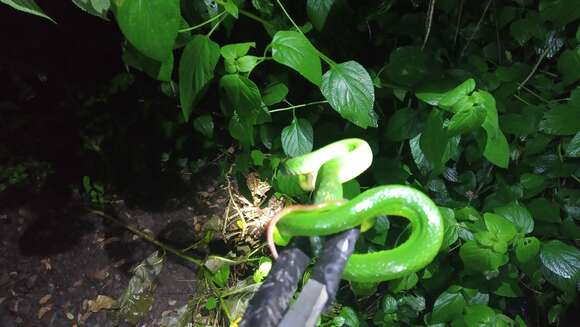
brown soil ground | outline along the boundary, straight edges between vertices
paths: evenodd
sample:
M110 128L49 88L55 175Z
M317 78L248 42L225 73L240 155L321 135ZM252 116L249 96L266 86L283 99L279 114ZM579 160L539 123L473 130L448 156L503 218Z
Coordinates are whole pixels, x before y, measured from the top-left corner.
M58 199L56 195L40 194L22 201L21 206L3 205L0 197L0 327L27 326L123 326L127 323L116 324L107 310L91 312L89 300L95 301L99 295L116 299L122 294L131 276L130 269L157 249L151 244L140 239L120 225L116 225L91 212L79 199ZM227 205L227 193L213 173L203 177L187 201L175 201L168 209L155 212L147 211L137 208L128 208L122 200L116 201L108 211L122 221L161 237L168 230L168 226L177 226L181 231L190 229L196 239L195 231L213 215L222 215ZM187 303L195 291L194 282L196 267L169 256L160 275L153 306L137 326L156 326L163 313L176 309ZM220 249L209 249L214 253Z

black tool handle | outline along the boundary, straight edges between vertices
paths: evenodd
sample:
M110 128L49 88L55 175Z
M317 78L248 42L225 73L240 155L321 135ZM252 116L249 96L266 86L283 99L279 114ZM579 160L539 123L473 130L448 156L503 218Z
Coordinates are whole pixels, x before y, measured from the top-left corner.
M344 268L348 259L353 252L357 240L360 234L360 230L355 228L341 233L331 238L326 240L322 253L313 269L311 278L325 285L328 296L328 300L325 306L325 310L330 307L336 296Z
M279 256L268 276L254 296L250 301L239 327L272 327L277 326L287 309L289 303L297 288L298 284L311 259L301 250L298 247L292 246L283 251Z

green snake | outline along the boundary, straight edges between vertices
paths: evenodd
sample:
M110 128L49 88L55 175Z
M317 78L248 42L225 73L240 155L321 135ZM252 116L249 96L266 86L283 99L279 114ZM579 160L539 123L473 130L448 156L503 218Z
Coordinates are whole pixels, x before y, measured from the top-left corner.
M438 252L442 244L444 231L443 221L438 208L429 197L412 187L401 185L391 185L379 186L368 190L348 201L342 201L342 184L354 178L366 170L372 164L372 151L367 143L360 139L345 139L328 145L308 154L284 162L285 174L297 176L297 182L304 191L313 191L316 204L291 206L284 209L271 220L267 229L268 244L274 258L278 258L275 244L286 245L293 236L321 236L330 235L360 226L363 233L372 226L377 216L390 215L405 217L410 221L412 229L410 236L404 243L392 249L363 254L353 254L349 259L342 276L343 279L356 282L378 282L400 278L421 269L431 262Z

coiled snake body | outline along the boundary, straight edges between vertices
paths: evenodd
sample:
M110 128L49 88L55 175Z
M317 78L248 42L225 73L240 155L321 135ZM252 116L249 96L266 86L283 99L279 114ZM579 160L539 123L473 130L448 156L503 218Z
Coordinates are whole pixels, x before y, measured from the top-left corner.
M321 236L333 234L360 226L363 232L373 224L378 215L393 215L407 218L410 222L412 231L408 239L396 248L363 254L352 254L342 275L342 279L359 282L378 282L399 278L423 268L432 261L440 249L443 239L443 220L436 205L423 193L409 186L397 185L388 185L376 187L365 191L349 201L342 201L342 184L356 177L372 164L372 151L367 143L360 139L346 139L331 144L309 154L288 160L285 164L286 173L300 176L298 182L303 190L309 191L314 190L318 204L287 207L272 219L267 229L268 243L274 257L278 257L274 243L285 245L293 236Z

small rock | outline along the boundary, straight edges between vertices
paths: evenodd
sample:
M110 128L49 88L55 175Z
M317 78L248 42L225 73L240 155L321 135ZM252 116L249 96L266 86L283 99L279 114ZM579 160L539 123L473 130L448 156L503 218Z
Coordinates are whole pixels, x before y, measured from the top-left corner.
M98 281L102 281L109 277L110 274L109 273L106 269L101 269L103 270L99 270L93 273L91 277L96 280Z
M40 308L37 314L37 318L39 319L43 319L42 318L45 314L51 310L52 310L52 305L48 305Z
M169 300L168 303L170 306L174 306L175 305L177 301L175 300Z
M48 294L46 295L41 298L40 299L38 303L41 305L43 305L49 302L52 297L52 295L50 294Z
M32 289L35 285L38 278L38 275L33 275L29 277L26 282L26 286L28 289Z

